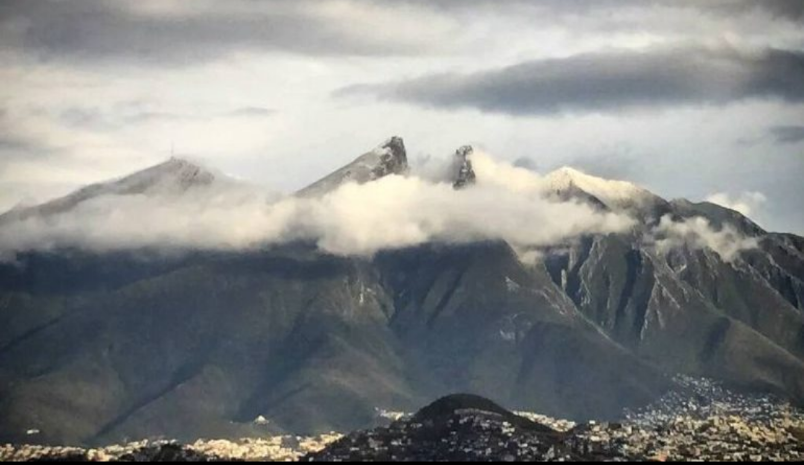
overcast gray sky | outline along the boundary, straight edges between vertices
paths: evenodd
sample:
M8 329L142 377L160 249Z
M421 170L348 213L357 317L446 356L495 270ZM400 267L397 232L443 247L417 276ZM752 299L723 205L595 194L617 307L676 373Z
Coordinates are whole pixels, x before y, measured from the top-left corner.
M394 135L404 136L412 161L425 156L445 156L462 144L473 143L499 158L544 172L567 163L593 174L634 181L667 198L710 199L743 207L767 229L804 233L804 2L799 0L713 0L709 1L563 0L251 0L209 1L1 0L0 11L0 209L61 195L81 185L117 176L160 162L175 152L260 185L287 192L303 186Z

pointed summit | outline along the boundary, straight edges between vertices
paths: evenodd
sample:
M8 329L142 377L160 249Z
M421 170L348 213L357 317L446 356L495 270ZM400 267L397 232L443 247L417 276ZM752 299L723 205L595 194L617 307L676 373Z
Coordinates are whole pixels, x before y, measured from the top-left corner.
M405 146L402 137L392 137L370 152L360 156L352 162L298 192L297 195L305 197L313 197L323 195L336 189L347 182L362 184L376 180L389 175L402 175L408 172L408 164Z
M460 189L473 184L476 182L476 175L473 169L472 163L470 158L473 152L473 147L468 145L460 147L456 152L454 160L453 177L454 181L452 186L456 189Z
M216 179L216 175L210 171L188 160L173 156L166 162L162 164L135 174L121 181L127 180L134 183L141 182L147 185L153 183L161 183L166 184L167 189L176 189L185 190L191 187L212 184Z
M97 184L91 185L76 192L67 197L76 197L81 199L103 195L136 195L140 194L149 195L165 193L173 194L183 192L191 188L207 186L213 183L217 179L215 174L199 165L185 159L175 157L171 157L168 161L134 173L119 179Z
M379 162L372 171L373 179L378 179L390 174L405 174L408 169L408 164L405 146L402 138L394 136L387 141L375 150L380 152L380 158Z

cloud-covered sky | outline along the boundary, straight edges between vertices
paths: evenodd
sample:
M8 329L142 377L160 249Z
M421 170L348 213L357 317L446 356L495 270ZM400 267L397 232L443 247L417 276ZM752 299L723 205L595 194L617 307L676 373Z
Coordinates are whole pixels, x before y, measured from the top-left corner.
M496 157L544 172L566 164L597 174L634 181L667 198L709 199L749 207L752 217L767 228L804 234L804 2L797 0L638 1L634 0L233 0L219 3L208 0L3 0L0 9L0 210L61 195L79 186L114 177L161 162L175 152L270 189L292 191L311 182L393 135L404 136L412 160L447 156L462 144L473 143Z

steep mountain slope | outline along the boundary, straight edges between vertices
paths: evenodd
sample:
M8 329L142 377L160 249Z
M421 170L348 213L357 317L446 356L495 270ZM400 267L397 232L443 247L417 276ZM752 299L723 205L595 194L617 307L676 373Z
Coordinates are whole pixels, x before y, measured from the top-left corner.
M553 255L547 265L554 276L564 276L565 288L578 307L609 335L639 356L670 371L719 378L743 387L767 390L800 398L804 384L804 365L801 360L803 317L800 310L792 307L765 283L723 261L712 251L678 251L669 258L634 247L620 237L610 236L590 239L566 256Z
M297 195L304 197L313 197L322 195L335 189L344 183L351 182L361 184L375 180L390 174L405 174L408 170L408 164L406 152L403 140L398 137L393 137L371 151L362 155L352 162L298 192Z
M795 236L770 234L739 213L711 203L694 203L684 200L668 202L627 184L580 176L573 170L562 170L557 179L566 180L569 173L576 198L584 202L591 195L613 210L637 211L643 222L632 234L591 237L564 250L549 252L545 263L555 283L562 286L578 307L609 335L644 359L673 371L716 377L742 387L771 391L804 400L804 309L802 302L801 256ZM655 220L664 215L679 221L704 217L716 232L727 227L745 237L757 238L757 246L743 252L734 260L727 260L712 249L682 244L662 254L639 238L650 233Z
M629 212L641 220L633 229L621 234L600 235L542 248L540 261L524 263L511 246L501 240L459 245L438 244L381 252L372 257L336 257L319 252L313 244L297 243L246 252L191 252L168 254L139 250L97 254L78 250L18 254L16 264L0 263L0 441L99 443L162 435L189 441L199 437L240 437L270 430L311 433L365 427L377 421L376 408L409 411L431 399L456 391L480 394L513 408L573 419L616 418L624 407L638 407L653 401L670 387L669 374L707 375L742 389L769 391L802 402L804 396L804 238L767 233L742 215L712 204L667 201L633 185L595 178L570 169L548 176L546 196L589 203L602 210ZM89 197L170 191L188 194L216 180L197 167L176 160L122 180L89 188L30 212L65 212ZM680 221L704 216L714 228L729 227L756 240L756 245L727 260L711 248L683 243L661 251L647 238L665 215ZM402 139L393 139L297 194L308 198L323 195L345 182L363 183L408 171ZM471 166L471 151L463 147L455 153L454 188L470 189L484 180ZM268 426L252 422L259 415L270 419ZM34 428L42 434L26 436Z
M684 199L676 199L671 202L672 208L672 212L679 217L684 218L704 217L708 219L712 225L719 229L725 226L729 226L734 228L743 234L754 237L767 234L768 233L755 223L738 212L709 202L694 203Z

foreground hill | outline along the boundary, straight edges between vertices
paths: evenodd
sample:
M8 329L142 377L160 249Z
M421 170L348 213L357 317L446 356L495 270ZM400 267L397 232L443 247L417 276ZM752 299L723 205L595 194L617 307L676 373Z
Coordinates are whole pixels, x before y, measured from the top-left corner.
M804 238L768 233L742 215L715 205L665 200L637 186L595 178L566 168L547 177L545 195L639 218L634 227L620 234L584 235L577 240L538 248L536 262L523 260L521 252L502 240L459 244L432 243L362 256L332 256L303 241L245 251L183 250L179 252L147 249L95 251L71 248L18 252L14 262L0 264L0 441L79 444L98 444L161 436L190 441L203 437L240 437L288 432L308 434L364 428L378 421L376 408L410 411L430 400L453 392L474 392L513 408L577 420L618 418L624 408L638 408L654 401L675 385L670 378L677 373L715 378L742 390L771 393L800 403L804 391ZM166 190L187 197L215 182L201 167L175 160L154 169L90 189L25 212L23 216L70 215L71 208L98 196L161 195ZM297 195L300 199L328 195L344 182L369 183L388 175L402 175L409 170L402 140L395 138ZM708 245L685 239L662 248L644 238L663 227L702 219L716 231L733 231ZM470 149L461 148L453 186L465 192L483 183L483 173L472 170ZM725 245L749 243L733 252Z
M352 433L321 450L310 453L301 461L312 462L380 461L465 462L623 461L797 461L804 455L802 443L804 420L801 411L769 398L745 397L724 391L708 381L687 379L681 383L695 392L695 398L677 393L669 394L654 406L631 418L615 423L584 423L565 430L556 430L514 414L483 398L463 395L449 396L435 402L409 419L398 421L389 426Z

